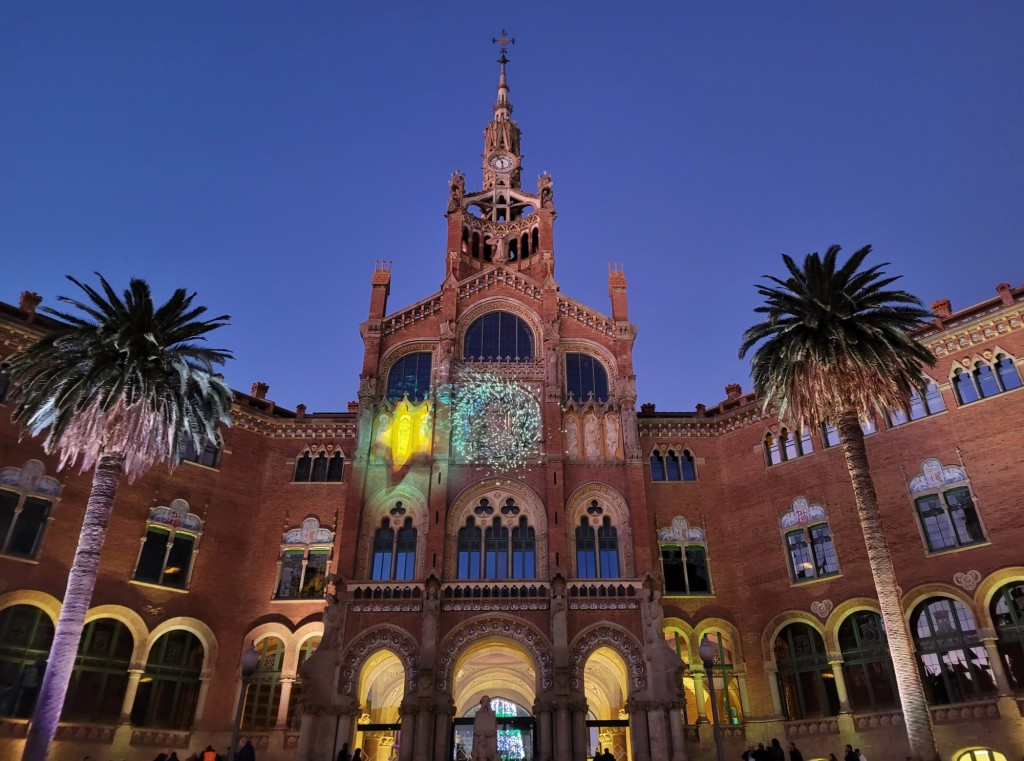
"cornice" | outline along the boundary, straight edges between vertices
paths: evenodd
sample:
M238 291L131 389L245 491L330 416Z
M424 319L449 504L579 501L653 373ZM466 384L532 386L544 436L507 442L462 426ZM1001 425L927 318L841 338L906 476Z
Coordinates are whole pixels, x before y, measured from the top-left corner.
M232 409L232 427L263 435L269 438L308 439L330 439L355 438L357 429L356 415L350 414L351 420L338 419L328 420L314 418L302 419L274 419L256 411L235 405Z

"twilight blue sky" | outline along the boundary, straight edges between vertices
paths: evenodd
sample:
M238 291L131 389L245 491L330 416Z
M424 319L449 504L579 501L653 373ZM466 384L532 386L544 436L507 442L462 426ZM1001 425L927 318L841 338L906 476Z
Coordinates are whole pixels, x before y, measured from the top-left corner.
M489 42L505 26L518 42L510 51L511 100L524 135L524 185L531 189L542 169L554 175L556 203L556 275L563 292L607 313L607 261L624 262L637 338L638 399L672 411L720 401L726 382L749 384L746 364L735 358L741 332L753 322L758 276L781 272L780 251L799 256L838 242L849 252L868 242L925 304L947 296L956 308L994 296L997 282L1024 282L1024 45L1024 2L520 2L74 2L6 1L0 4L0 300L16 303L20 290L36 290L50 305L71 287L62 276L102 272L119 288L133 275L149 279L160 298L179 285L199 292L199 301L234 318L215 342L236 352L226 376L236 389L264 379L278 405L340 411L355 397L362 352L357 326L365 318L374 259L394 260L390 312L435 292L443 278L447 179L454 168L465 170L469 189L479 188L482 135L495 96L497 51Z

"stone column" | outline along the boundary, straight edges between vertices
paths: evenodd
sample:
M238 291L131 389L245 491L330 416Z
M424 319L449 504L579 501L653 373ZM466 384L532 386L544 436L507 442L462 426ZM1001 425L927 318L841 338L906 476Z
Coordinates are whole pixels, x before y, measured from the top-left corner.
M279 729L283 729L287 727L287 717L290 698L295 678L294 676L281 677L281 688L275 728Z
M626 704L630 714L630 724L633 748L633 761L651 761L646 704L635 701Z
M668 711L670 736L672 747L671 761L687 761L687 756L685 748L685 740L682 722L682 711L680 706L673 706Z
M353 717L351 713L343 712L339 714L336 727L335 740L337 747L335 754L340 750L343 745L347 743L350 745L350 756L352 751L352 731ZM334 761L334 759L329 760Z
M430 706L420 705L416 716L415 739L415 749L413 755L413 761L430 761L433 747L434 714Z
M207 697L212 678L212 671L208 672L204 670L200 677L200 687L197 698L195 711L192 723L192 727L198 726L203 717L205 709Z
M850 713L851 711L848 694L842 669L842 658L834 655L829 661L832 671L840 705L839 709L840 713Z
M1008 679L1003 661L997 647L997 637L991 629L983 629L978 632L985 648L996 683L999 696L1014 695Z
M453 711L452 707L440 707L435 711L434 736L434 744L433 761L449 761L451 757L450 739L452 723L451 722Z
M537 761L552 761L552 718L550 706L546 704L536 703L533 708L535 717L538 735L537 740L537 750L538 756ZM438 758L434 761L440 761Z
M399 755L399 761L413 761L413 754L416 741L415 733L416 719L416 713L415 709L407 704L404 704L401 716L401 736L402 740Z
M587 705L585 700L581 700L573 705L572 716L572 730L573 752L572 758L578 761L586 761L588 746L588 733L586 725L586 719Z
M744 722L746 721L746 717L750 715L749 698L747 690L746 675L743 671L735 674L737 680Z
M556 704L555 719L554 756L559 761L567 761L573 758L571 754L571 719L568 706L565 701L560 701Z
M670 756L670 748L668 732L666 725L666 710L661 704L654 703L649 708L647 714L648 722L648 738L651 759L664 759Z
M694 683L694 693L697 710L697 725L709 723L707 715L706 700L704 690L704 679L705 675L703 671L694 671L690 673Z
M765 670L769 683L770 692L773 708L774 718L781 720L784 715L782 702L778 682L778 671L776 662L773 661L765 663Z
M144 672L143 668L131 668L129 671L129 678L124 698L122 704L121 713L119 719L120 723L125 724L130 722L131 713L135 700L140 679Z

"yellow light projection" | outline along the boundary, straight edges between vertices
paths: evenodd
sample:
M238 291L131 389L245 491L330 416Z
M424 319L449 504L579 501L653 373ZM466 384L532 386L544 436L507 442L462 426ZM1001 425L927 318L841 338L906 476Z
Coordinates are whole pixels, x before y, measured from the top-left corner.
M376 423L375 448L377 458L391 461L393 470L401 469L413 456L430 454L433 435L433 412L432 403L428 400L418 403L412 403L403 397L390 412L386 410L380 412Z

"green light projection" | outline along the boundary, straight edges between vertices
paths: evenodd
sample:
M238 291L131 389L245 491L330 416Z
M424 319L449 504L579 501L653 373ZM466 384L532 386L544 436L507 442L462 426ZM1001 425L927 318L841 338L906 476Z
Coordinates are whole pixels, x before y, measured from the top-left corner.
M460 375L459 382L452 388L452 445L459 458L474 465L494 471L520 469L537 462L542 429L540 404L530 389L513 380L491 373L466 368Z

